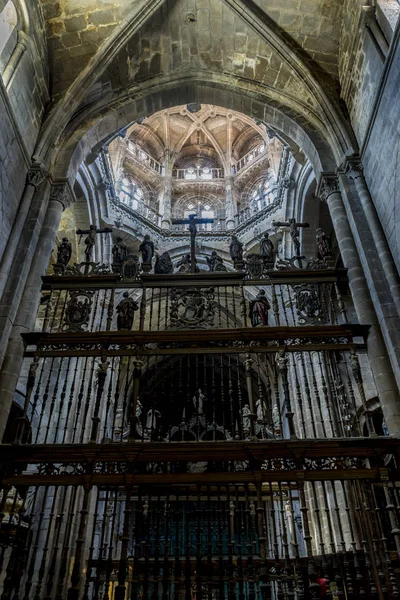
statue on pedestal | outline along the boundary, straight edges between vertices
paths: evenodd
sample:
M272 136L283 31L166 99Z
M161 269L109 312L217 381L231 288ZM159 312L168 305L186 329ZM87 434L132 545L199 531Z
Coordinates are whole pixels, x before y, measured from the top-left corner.
M242 262L243 258L243 244L238 240L237 236L233 235L231 240L230 247L230 254L231 258L234 263L241 262Z
M123 238L118 236L115 243L112 248L113 262L116 265L121 265L128 255L128 251L127 247L123 241Z
M138 303L130 297L128 292L124 292L122 301L116 306L116 311L118 315L117 320L117 326L118 330L131 330L133 324L134 318L134 314L139 308Z
M139 248L140 253L141 251L142 259L142 264L149 265L151 265L153 256L154 256L154 244L151 240L149 235L147 233L144 237L144 239Z
M269 233L265 232L260 242L260 255L265 262L273 262L275 253L274 245L269 238Z
M264 326L268 326L268 312L270 309L270 305L267 299L265 290L260 290L255 299L250 302L250 307L249 314L253 328L261 324Z
M154 269L154 273L159 274L173 274L173 264L171 260L169 252L165 252L160 256L156 256L156 260Z

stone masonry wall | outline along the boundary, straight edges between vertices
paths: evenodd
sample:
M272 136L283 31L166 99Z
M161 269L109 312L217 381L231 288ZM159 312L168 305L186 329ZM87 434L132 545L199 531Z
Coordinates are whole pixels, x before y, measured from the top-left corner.
M400 49L399 36L397 36L395 48L388 75L385 82L376 115L363 157L366 179L398 269L400 272L400 116Z
M27 36L23 29L18 38L26 40L26 48L16 65L16 69L5 87L2 76L0 83L0 258L3 253L16 215L25 183L26 174L30 164L48 100L47 42L44 33L44 24L40 3L36 0L30 0L27 4L29 12L29 30Z

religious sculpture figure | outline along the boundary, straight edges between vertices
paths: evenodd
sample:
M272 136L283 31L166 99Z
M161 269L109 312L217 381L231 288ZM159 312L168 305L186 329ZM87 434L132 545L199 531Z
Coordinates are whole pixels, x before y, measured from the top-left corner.
M332 249L330 240L322 228L317 228L316 233L316 240L318 252L319 256L323 259L327 257L332 257Z
M86 262L91 262L93 250L94 246L95 246L96 234L105 234L113 232L112 228L106 227L98 229L95 225L90 225L88 230L82 230L78 229L76 232L78 236L87 235L85 239L85 246L86 244L85 254Z
M122 301L116 306L116 311L118 315L117 320L117 326L118 330L131 330L133 324L134 318L134 314L139 308L138 303L130 297L128 292L124 292Z
M161 256L156 255L156 260L154 268L154 273L159 274L173 274L173 264L169 252L165 251Z
M260 242L260 255L263 259L265 261L273 261L274 259L274 254L275 252L274 245L270 239L269 240L269 236L268 232L265 232Z
M279 436L282 434L281 427L281 421L280 417L279 408L277 404L276 403L273 407L272 412L272 418L273 432L274 434Z
M267 411L267 407L265 401L264 402L262 398L259 398L256 402L256 407L257 421L265 423L266 419Z
M191 246L195 244L195 240L197 233L196 221L195 220L197 215L195 214L190 214L189 216L188 214L189 228L190 235L191 241Z
M209 268L210 272L227 272L227 269L223 263L223 261L222 257L218 255L216 251L214 251L216 250L212 251L211 256L206 258Z
M308 228L310 224L306 223L298 223L295 218L289 218L287 222L279 222L273 221L273 226L280 226L289 227L289 232L295 251L295 255L299 260L300 269L302 267L301 258L300 233L299 227L304 228Z
M157 431L159 419L161 418L161 414L158 410L153 407L148 410L146 420L146 429L148 433Z
M86 262L90 262L92 255L93 249L95 245L96 233L96 228L94 225L90 225L88 234L84 242L86 246L85 252Z
M242 422L243 430L249 432L251 429L251 419L250 417L252 413L248 404L245 404L241 410L242 418Z
M128 251L127 247L123 241L122 237L117 236L115 243L112 248L113 262L116 264L122 264L126 259L128 255Z
M237 236L233 235L231 240L230 247L230 255L233 262L241 262L243 259L243 244L238 240Z
M260 290L255 299L250 302L250 309L249 314L253 328L261 324L264 326L268 326L268 312L270 309L270 305L267 299L265 290Z
M151 240L149 235L147 233L144 237L144 239L139 248L140 253L141 251L142 259L142 263L147 264L151 264L153 256L154 256L154 244Z
M201 389L199 388L197 393L193 396L193 403L198 415L203 415L203 411L204 405L205 395L203 394Z
M57 261L56 265L63 270L66 268L71 258L72 252L72 245L67 237L63 237L61 243L58 247L57 254Z
M196 248L195 241L197 233L197 229L196 225L203 224L214 223L213 219L202 218L198 219L196 217L197 215L192 213L188 217L188 219L175 219L171 222L174 224L183 225L181 224L189 225L190 239L190 246L191 268L191 273L199 272L199 271L196 265Z
M176 265L176 267L180 273L190 273L192 272L191 261L191 254L186 254ZM195 272L199 272L199 267L198 269L197 264L195 264Z

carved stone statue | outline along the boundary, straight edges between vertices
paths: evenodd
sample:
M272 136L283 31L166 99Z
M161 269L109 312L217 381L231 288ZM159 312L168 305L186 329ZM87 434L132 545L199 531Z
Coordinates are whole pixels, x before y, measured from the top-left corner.
M269 238L269 233L265 232L260 242L260 255L263 259L265 261L273 261L275 252L274 245L270 239Z
M139 308L138 303L130 297L128 292L124 292L122 301L117 305L116 310L118 315L117 320L117 326L118 330L131 330L133 324L134 318L134 314Z
M227 272L227 269L223 263L223 261L222 257L218 255L216 251L212 251L211 256L206 259L209 266L209 270L212 272Z
M125 259L126 261L126 259L128 255L128 250L122 238L118 236L115 243L112 248L113 262L116 264L122 264Z
M323 259L327 257L332 257L332 249L330 239L327 235L322 228L317 228L316 233L316 240L318 252L319 256Z
M67 237L63 237L61 243L58 247L57 254L57 262L56 264L59 269L65 270L71 258L72 252L72 246L70 242Z
M154 256L154 244L151 240L149 235L147 233L144 237L144 239L139 248L140 253L141 251L142 259L142 263L147 264L151 264L153 256Z
M159 274L173 274L173 264L171 260L169 252L165 252L160 256L156 256L156 260L154 269L154 273Z
M268 326L268 312L270 308L270 305L267 299L265 290L260 290L255 299L250 302L250 309L249 314L253 328L261 324L264 326Z
M243 259L243 244L238 240L237 236L233 235L231 240L230 247L230 255L233 262L241 262Z

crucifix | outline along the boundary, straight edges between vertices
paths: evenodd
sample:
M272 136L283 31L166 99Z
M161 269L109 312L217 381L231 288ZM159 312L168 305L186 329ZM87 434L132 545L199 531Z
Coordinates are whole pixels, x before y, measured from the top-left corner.
M85 242L86 247L85 252L86 261L87 263L91 262L92 254L94 246L95 246L96 234L105 234L110 233L114 230L108 227L98 228L94 225L90 225L89 230L84 230L78 229L76 232L77 235L80 235L80 242L83 235L87 235Z
M196 218L197 214L190 214L187 219L177 219L171 220L173 224L189 224L190 240L190 245L191 267L191 273L195 273L196 265L196 258L195 241L197 233L196 225L200 224L204 224L213 223L215 219L207 218Z
M301 257L300 246L300 239L299 241L300 234L299 227L308 228L310 225L307 223L297 223L295 218L291 218L286 222L281 222L273 221L272 225L278 227L280 226L289 227L289 231L293 244L295 248L296 256L299 260L300 268L302 265L301 258L305 257Z

